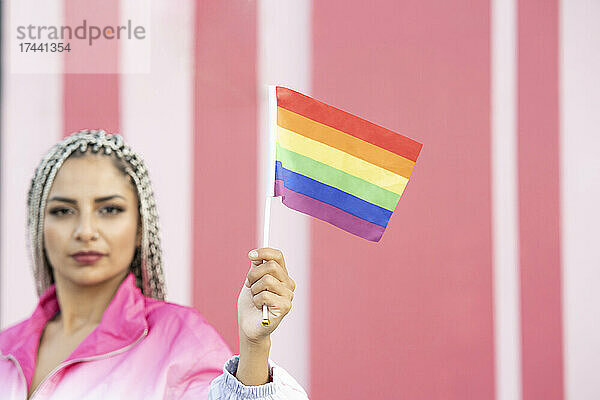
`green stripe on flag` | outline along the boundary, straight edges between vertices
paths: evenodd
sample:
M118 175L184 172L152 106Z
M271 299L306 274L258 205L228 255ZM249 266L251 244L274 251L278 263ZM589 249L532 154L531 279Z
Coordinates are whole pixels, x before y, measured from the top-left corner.
M348 193L393 212L401 196L383 188L315 160L287 149L277 143L276 152L276 159L287 169L303 175Z

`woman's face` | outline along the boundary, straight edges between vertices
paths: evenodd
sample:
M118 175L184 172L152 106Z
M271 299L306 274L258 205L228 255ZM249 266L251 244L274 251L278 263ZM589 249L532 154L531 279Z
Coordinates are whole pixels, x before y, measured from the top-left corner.
M67 159L57 173L49 194L45 213L44 232L44 245L48 259L53 269L55 280L68 281L72 284L83 286L95 285L127 275L136 247L140 244L141 232L138 228L139 214L137 204L137 196L128 178L113 165L113 161L107 156L100 154L87 154L81 157ZM77 252L98 252L98 256L77 254Z

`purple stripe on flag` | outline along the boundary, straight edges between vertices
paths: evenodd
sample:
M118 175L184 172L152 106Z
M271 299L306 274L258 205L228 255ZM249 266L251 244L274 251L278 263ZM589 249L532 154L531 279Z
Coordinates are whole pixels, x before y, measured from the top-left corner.
M282 180L275 180L275 196L282 196L282 202L288 207L293 209L310 215L334 225L346 231L371 241L378 242L383 234L385 228L362 219L333 206L297 192L285 187Z

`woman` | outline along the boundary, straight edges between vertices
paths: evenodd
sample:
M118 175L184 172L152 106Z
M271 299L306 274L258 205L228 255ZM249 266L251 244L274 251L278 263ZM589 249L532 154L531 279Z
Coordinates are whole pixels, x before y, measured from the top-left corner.
M31 318L0 332L0 399L112 399L307 399L306 394L290 375L269 360L270 335L290 309L295 286L286 269L283 255L277 249L263 248L249 252L251 267L238 298L238 315L240 356L233 356L222 338L196 310L163 301L165 293L156 205L147 170L142 159L124 143L121 136L85 130L68 137L51 149L37 168L28 195L28 213L29 241L39 302ZM261 324L263 303L269 306L270 322L266 327Z

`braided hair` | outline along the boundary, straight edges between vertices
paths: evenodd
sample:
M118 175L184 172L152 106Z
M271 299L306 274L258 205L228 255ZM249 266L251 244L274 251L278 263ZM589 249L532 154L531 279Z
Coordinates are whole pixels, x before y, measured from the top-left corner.
M114 165L122 172L128 176L138 195L138 208L141 221L142 235L141 245L135 251L130 267L136 278L136 284L145 296L164 300L166 293L162 265L162 254L159 230L158 215L153 192L147 169L141 156L130 148L119 134L108 134L103 130L89 130L85 129L72 134L53 146L43 158L36 169L29 188L27 201L28 215L28 245L32 260L32 266L38 297L54 283L53 273L45 253L43 240L45 208L50 189L58 171L67 158L84 156L88 152L100 153L113 158Z

